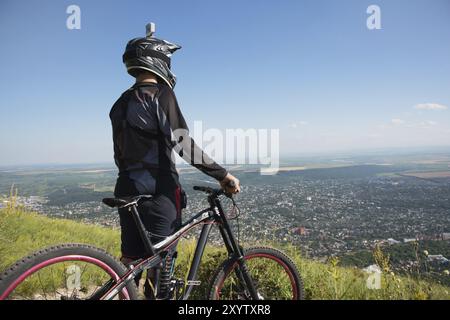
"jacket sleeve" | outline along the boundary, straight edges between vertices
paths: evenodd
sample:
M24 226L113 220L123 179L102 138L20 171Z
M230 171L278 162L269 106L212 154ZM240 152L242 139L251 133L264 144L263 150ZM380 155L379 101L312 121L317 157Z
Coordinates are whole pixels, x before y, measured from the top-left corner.
M161 90L158 100L158 112L159 124L162 132L169 138L172 143L174 151L175 151L187 162L209 176L214 178L220 181L227 175L227 171L207 155L195 142L190 136L188 127L179 107L176 97L172 89L165 85Z

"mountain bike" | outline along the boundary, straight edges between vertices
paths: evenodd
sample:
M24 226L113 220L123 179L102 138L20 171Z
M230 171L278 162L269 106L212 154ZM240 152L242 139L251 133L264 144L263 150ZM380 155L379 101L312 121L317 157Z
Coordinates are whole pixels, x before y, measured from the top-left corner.
M150 232L146 230L137 209L141 201L151 201L152 195L143 195L127 198L104 198L103 203L114 208L127 208L137 226L148 255L130 263L127 268L106 251L84 244L65 244L53 246L36 252L16 262L0 276L0 300L9 299L88 300L138 299L140 296L134 279L144 271L167 267L171 268L170 276L156 280L152 287L157 293L163 285L169 293L168 298L180 300L188 299L193 289L201 284L197 277L200 264L211 229L215 224L218 228L228 256L213 274L207 292L207 299L260 300L274 300L278 299L299 300L304 298L303 282L295 265L287 255L277 249L266 247L243 248L236 239L229 222L232 218L224 211L221 200L225 197L231 199L234 208L238 208L232 195L223 190L202 186L194 186L194 190L206 192L209 206L196 214L176 230L173 234L153 245ZM181 237L196 226L202 226L186 280L176 279L173 275L173 262L169 267L163 264L169 252L174 248Z

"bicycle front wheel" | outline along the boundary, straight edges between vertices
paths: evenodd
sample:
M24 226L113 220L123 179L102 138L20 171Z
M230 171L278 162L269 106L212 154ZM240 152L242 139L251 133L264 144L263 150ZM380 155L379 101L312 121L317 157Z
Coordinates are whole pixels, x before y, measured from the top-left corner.
M73 300L102 299L107 292L113 287L117 280L125 275L127 271L126 267L105 251L88 245L80 244L64 244L47 248L36 252L18 261L0 275L0 300L10 299L15 300ZM137 290L134 281L129 281L124 289L116 295L115 299L137 299Z
M296 267L293 261L281 251L272 248L264 247L258 247L245 250L244 255L244 260L251 278L258 294L259 299L268 300L300 300L304 299L304 292L302 280ZM209 295L209 299L214 300L250 300L251 297L244 280L238 262L234 259L224 262L213 277Z

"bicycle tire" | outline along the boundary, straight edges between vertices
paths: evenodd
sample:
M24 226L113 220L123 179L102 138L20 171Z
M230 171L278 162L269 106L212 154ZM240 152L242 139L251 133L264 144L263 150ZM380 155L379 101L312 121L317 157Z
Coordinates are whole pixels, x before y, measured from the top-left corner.
M293 300L304 300L304 288L302 279L294 262L285 254L281 251L270 247L255 247L244 250L244 259L247 260L259 257L263 257L271 259L282 265L284 269L288 272L293 290ZM208 298L210 300L218 300L220 296L219 292L228 275L232 272L237 263L236 258L231 258L221 264L213 276L210 286Z
M120 262L115 259L112 255L101 249L85 244L70 243L53 246L37 251L17 261L10 267L0 275L0 300L7 299L10 294L21 282L15 284L19 278L34 268L39 268L40 265L44 265L48 261L59 258L64 259L64 257L73 256L78 256L90 258L94 261L101 261L102 265L105 265L110 268L110 272L114 272L119 277L124 276L128 269ZM128 294L129 299L134 300L138 299L138 291L134 281L130 281L126 286L126 290ZM16 286L11 289L14 284ZM26 279L25 277L22 281Z

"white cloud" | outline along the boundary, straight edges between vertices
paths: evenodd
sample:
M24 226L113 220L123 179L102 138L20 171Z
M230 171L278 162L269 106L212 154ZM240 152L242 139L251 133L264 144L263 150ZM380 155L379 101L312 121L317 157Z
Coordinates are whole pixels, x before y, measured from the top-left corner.
M394 126L401 127L400 126L404 128L429 128L437 126L439 124L435 121L431 120L422 121L418 122L414 121L406 121L401 119L395 118L397 119L391 119L390 123L392 127L396 127ZM384 126L380 126L379 128L381 129L385 129L388 127Z
M299 128L297 127L308 125L308 122L304 121L297 121L299 122L294 122L288 125L289 128Z
M391 124L396 125L401 125L405 123L405 121L401 119L392 119L391 122Z
M414 106L414 109L421 110L444 110L448 109L448 107L444 105L440 104L432 103L425 103L423 104L418 104Z
M418 122L418 127L423 128L429 128L437 125L437 122L430 120L426 120L428 121L423 121L419 123Z

